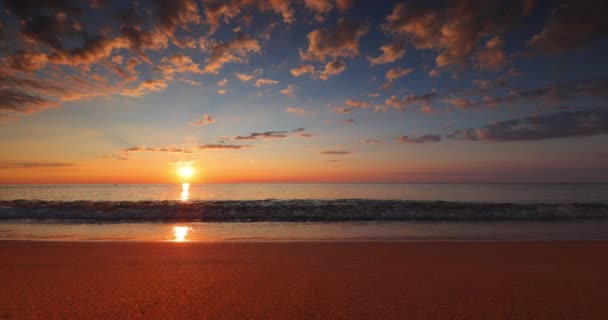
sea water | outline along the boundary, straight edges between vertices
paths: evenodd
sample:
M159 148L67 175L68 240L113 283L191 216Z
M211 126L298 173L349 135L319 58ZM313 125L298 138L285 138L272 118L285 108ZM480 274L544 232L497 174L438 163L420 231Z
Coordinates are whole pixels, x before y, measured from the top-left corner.
M180 226L188 229L186 241L327 241L498 240L571 240L608 239L608 185L604 184L157 184L149 185L0 185L0 239L54 240L151 241L175 240L174 229Z

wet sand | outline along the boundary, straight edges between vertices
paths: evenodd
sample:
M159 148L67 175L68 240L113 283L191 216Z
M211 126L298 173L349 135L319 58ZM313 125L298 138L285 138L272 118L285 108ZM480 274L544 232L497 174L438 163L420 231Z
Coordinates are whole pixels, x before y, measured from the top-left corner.
M0 241L0 319L608 319L608 242L446 242L390 243L359 242L307 243L212 243L50 242Z

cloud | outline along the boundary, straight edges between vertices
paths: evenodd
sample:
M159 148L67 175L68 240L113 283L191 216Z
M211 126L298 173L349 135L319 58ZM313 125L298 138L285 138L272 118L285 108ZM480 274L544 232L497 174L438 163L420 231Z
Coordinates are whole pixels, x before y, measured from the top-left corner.
M222 86L222 87L227 85L229 81L229 80L225 78L220 80L217 83L218 86Z
M184 83L186 83L190 85L195 86L201 85L201 83L200 81L196 81L189 79L183 78L179 78L178 80Z
M289 84L288 86L280 91L280 93L285 95L289 97L294 97L295 95L295 91L297 88L298 87L292 84Z
M44 110L58 105L56 102L25 92L10 88L6 89L1 87L0 92L0 110L16 112L26 114L30 114L36 111Z
M301 66L291 69L290 72L293 76L298 77L305 74L309 74L313 77L315 73L315 69L313 65L301 65Z
M139 146L135 147L132 147L123 149L122 152L126 154L130 153L131 152L139 152L144 151L157 152L178 153L187 153L189 154L193 152L192 150L188 148L166 147L159 148L155 147L150 147Z
M129 43L121 38L116 38L114 39L103 36L98 36L89 39L85 39L83 46L63 51L58 51L48 56L49 61L54 64L61 65L73 66L88 65L109 58L115 49L129 48Z
M251 133L250 135L246 136L237 136L233 139L235 140L254 140L268 138L286 138L288 133L288 131L266 131L268 132L256 133Z
M205 145L201 145L197 148L200 150L237 150L245 148L249 148L253 146L245 145L239 145L219 144L203 144Z
M152 79L150 80L146 80L141 82L136 88L132 89L124 89L121 93L122 95L134 97L139 97L143 95L147 91L162 91L167 88L167 84L164 80L160 79Z
M309 45L306 51L300 50L300 57L304 60L316 60L324 62L327 57L335 59L341 57L356 57L359 53L359 38L367 33L368 29L367 25L344 19L341 19L335 27L330 30L323 28L314 30L307 35Z
M384 143L384 141L375 139L365 139L367 140L362 140L361 143L366 144L380 144Z
M427 114L438 114L441 112L439 111L434 109L429 105L424 105L420 107L420 111Z
M340 121L340 123L345 124L352 124L356 121L354 119L350 118L345 120Z
M608 2L604 1L572 0L563 0L556 6L541 32L535 35L528 41L528 45L539 52L546 54L558 54L573 49L581 47L596 40L608 34L608 22L605 17L608 7Z
M344 11L348 10L352 5L354 0L336 0L336 5L339 10L343 12Z
M309 114L306 110L302 108L292 107L287 107L284 111L294 114L302 116L305 116Z
M404 43L400 42L390 44L381 46L380 49L383 52L377 57L367 57L369 62L372 66L377 65L392 63L404 57L406 51L405 48Z
M385 104L403 111L405 107L413 104L420 103L427 105L429 105L432 101L438 97L438 94L434 92L432 92L422 95L407 95L401 99L395 96L391 96L389 99L385 100Z
M413 137L411 138L407 136L402 136L395 138L395 142L407 144L420 144L438 142L442 141L440 135L428 134L417 137Z
M349 108L335 108L333 109L334 113L339 114L348 114L353 112L353 109Z
M205 114L203 118L191 123L192 125L197 126L201 126L215 123L217 121L207 114Z
M154 0L158 8L156 17L158 21L160 30L172 37L176 28L186 29L189 24L200 24L202 20L199 14L197 2L193 0Z
M304 6L309 9L315 12L316 14L316 19L319 21L323 21L325 17L325 15L329 13L328 12L332 10L333 6L330 0L304 0Z
M346 65L342 60L338 60L336 59L326 64L324 69L319 76L319 78L323 80L327 80L330 76L336 75L342 72L346 69Z
M325 64L322 70L316 70L314 66L309 64L298 66L300 67L292 68L290 71L293 76L298 77L307 74L312 78L319 78L323 80L327 80L331 76L339 74L345 70L346 70L346 64L343 60L335 59Z
M235 75L240 81L247 82L251 80L254 76L250 74L236 73L235 74Z
M515 89L505 96L485 96L484 100L481 104L488 106L495 106L501 104L511 104L520 101L541 101L549 103L559 103L584 97L600 99L608 99L608 78L592 78L584 80L558 84L554 84L542 87L529 89Z
M464 110L471 108L474 104L470 101L466 99L460 98L447 98L442 100L442 102L450 104L454 106L459 109Z
M0 163L0 169L25 169L48 168L60 168L73 167L77 165L73 163L53 162L9 162L7 163Z
M481 69L485 69L494 71L498 71L504 67L506 63L506 55L503 48L504 42L499 36L495 36L487 41L485 47L476 53L477 66Z
M7 61L9 66L17 70L26 72L30 72L38 70L45 66L49 59L47 55L42 53L28 53L21 50L17 50L16 53L8 57Z
M263 12L271 11L281 15L284 22L289 24L295 21L295 13L291 6L291 0L274 0L270 1L258 0L233 0L221 1L218 0L214 1L205 1L204 9L207 24L211 27L208 33L212 34L216 32L222 21L227 24L233 19L237 17L242 11L246 11L247 7L253 7Z
M387 32L406 37L407 41L417 49L432 49L439 53L435 60L436 65L441 68L454 65L462 67L469 64L471 56L482 37L495 36L508 32L521 18L526 1L483 2L464 0L446 2L428 2L398 3L394 8L391 14L386 18L386 23L381 27Z
M257 79L254 85L256 87L261 87L269 85L273 85L278 84L278 81L270 79L260 78L261 79Z
M262 69L257 69L252 73L248 74L244 73L235 73L235 75L239 80L243 82L247 82L256 77L260 76L262 73Z
M370 107L369 103L362 101L348 99L345 103L347 106L353 109L366 109L370 108Z
M457 130L450 134L449 138L466 140L471 141L488 141L499 142L522 141L540 140L573 137L583 137L604 134L608 134L608 109L589 109L586 110L563 112L547 115L534 116L509 120L495 122L484 126L478 129L463 129Z
M321 155L345 155L352 154L352 152L351 151L339 150L325 150L320 152Z
M224 89L221 89L217 90L217 93L221 95L227 94L225 93L228 92Z
M382 87L382 88L387 89L391 87L395 80L406 75L407 75L414 71L410 68L404 68L399 67L395 68L392 68L388 70L385 76L385 77L387 81Z
M248 36L241 35L226 43L217 43L213 44L210 50L209 56L206 60L206 64L204 68L204 73L218 74L224 65L228 63L243 63L247 61L249 53L259 53L261 49L258 41Z
M165 79L169 80L173 79L175 73L193 73L200 74L205 72L200 68L199 64L193 62L191 57L180 54L175 54L170 57L163 57L155 70L159 71L163 74Z

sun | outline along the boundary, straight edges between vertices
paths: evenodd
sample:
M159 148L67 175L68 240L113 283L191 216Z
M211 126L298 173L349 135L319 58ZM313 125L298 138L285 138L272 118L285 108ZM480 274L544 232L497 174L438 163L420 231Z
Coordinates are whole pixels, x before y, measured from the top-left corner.
M193 175L194 173L194 169L190 166L183 166L179 168L178 167L178 172L179 176L185 179L190 179Z

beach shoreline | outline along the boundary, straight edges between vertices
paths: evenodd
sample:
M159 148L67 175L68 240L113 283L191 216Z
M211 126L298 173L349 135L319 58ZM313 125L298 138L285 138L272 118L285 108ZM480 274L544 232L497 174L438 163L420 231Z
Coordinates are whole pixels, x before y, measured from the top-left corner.
M220 242L213 243L9 241L0 241L0 319L133 319L271 319L403 319L523 319L608 319L608 306L604 303L608 298L608 241L476 242Z

